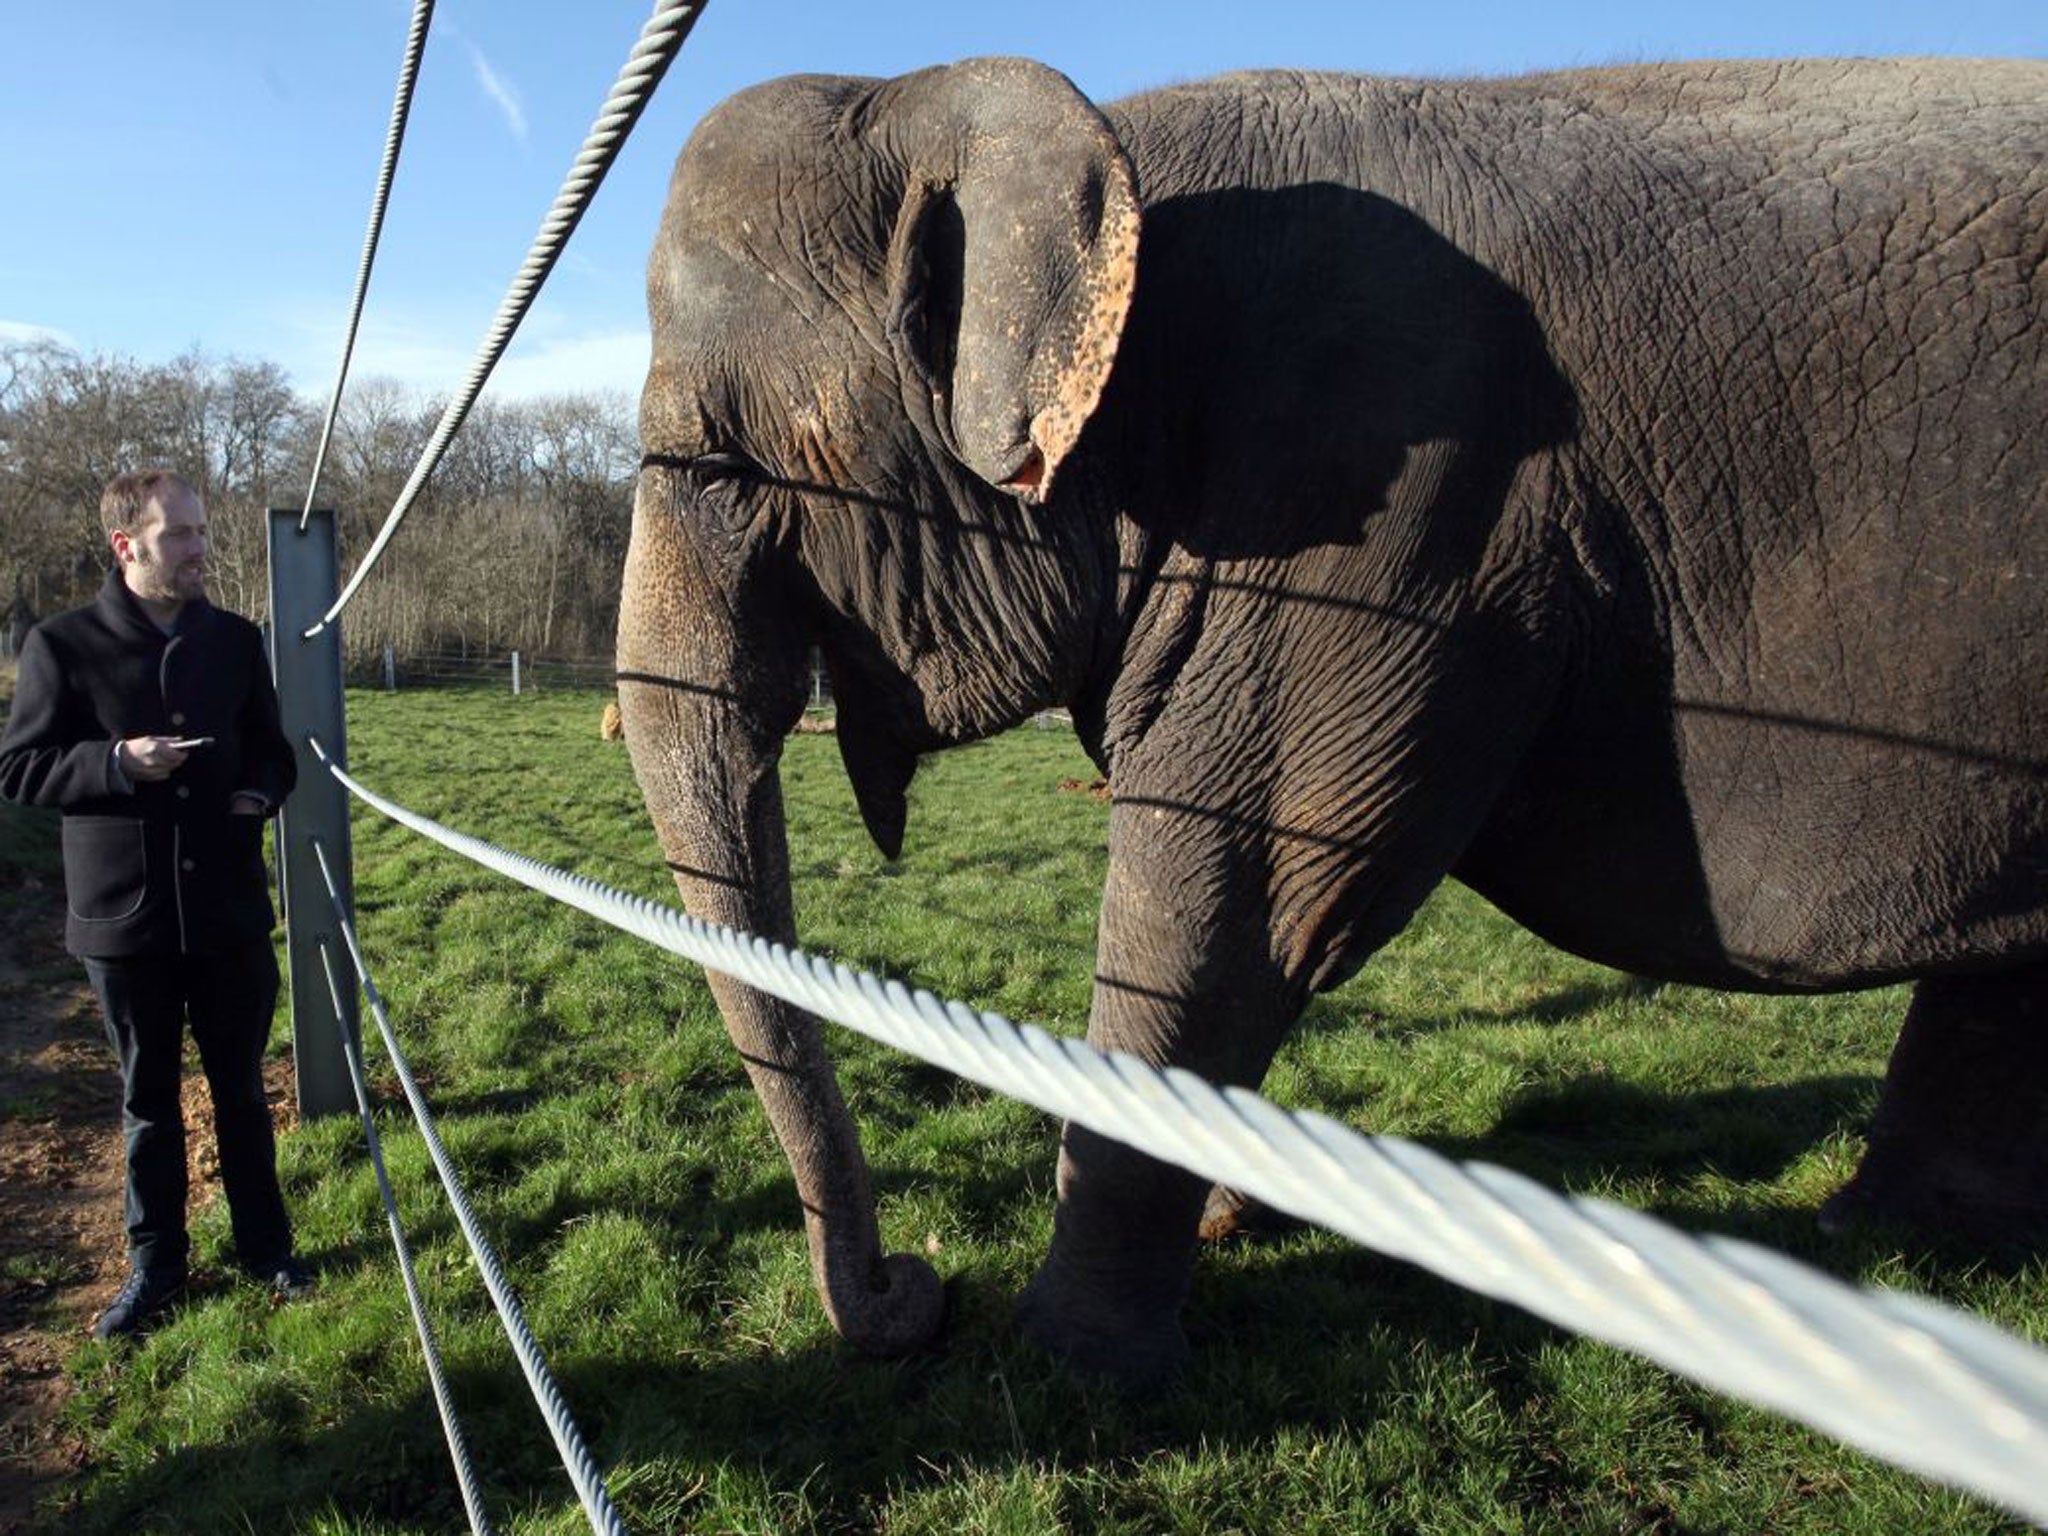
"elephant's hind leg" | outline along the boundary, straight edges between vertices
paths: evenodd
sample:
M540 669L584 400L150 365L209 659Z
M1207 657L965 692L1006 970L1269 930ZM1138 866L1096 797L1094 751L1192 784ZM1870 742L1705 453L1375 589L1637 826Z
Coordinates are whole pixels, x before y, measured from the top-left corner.
M1306 1225L1301 1219L1267 1204L1255 1197L1221 1184L1210 1187L1197 1232L1203 1243L1216 1243L1235 1238L1266 1238L1292 1233Z
M1999 974L1932 978L1919 982L1889 1066L1864 1160L1853 1179L1821 1208L1821 1224L1832 1233L1868 1223L1896 1224L1981 1245L2048 1252L2048 964Z
M1198 1228L1198 1235L1202 1242L1218 1242L1237 1235L1246 1230L1264 1206L1255 1198L1221 1184L1211 1186L1205 1202Z

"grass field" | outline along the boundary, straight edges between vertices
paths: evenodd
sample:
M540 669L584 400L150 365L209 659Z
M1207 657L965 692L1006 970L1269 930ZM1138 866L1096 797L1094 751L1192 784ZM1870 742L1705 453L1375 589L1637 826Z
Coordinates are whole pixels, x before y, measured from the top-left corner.
M838 1060L874 1166L887 1242L930 1254L950 1292L944 1346L908 1361L872 1362L839 1345L813 1299L791 1183L695 971L362 813L354 826L359 930L441 1130L628 1525L637 1532L1091 1533L1624 1531L1979 1532L2022 1528L1983 1504L1883 1466L1791 1424L1318 1232L1226 1246L1204 1256L1187 1317L1198 1357L1177 1390L1136 1402L1070 1377L1015 1338L1006 1308L1047 1240L1056 1127L1043 1116L835 1030ZM1549 950L1458 888L1445 888L1397 944L1305 1018L1265 1087L1273 1098L1792 1252L1842 1276L1934 1293L2038 1340L2048 1336L2048 1268L2005 1270L1819 1239L1811 1211L1853 1166L1902 1002L1898 993L1786 1001L1651 987ZM286 1188L323 1287L313 1301L273 1312L256 1291L226 1284L226 1210L216 1203L197 1224L200 1298L136 1350L80 1346L73 1411L90 1453L53 1532L443 1533L463 1524L357 1122L338 1118L301 1128L281 1145ZM1030 729L928 762L915 787L905 858L884 864L861 832L830 736L792 739L786 769L800 923L806 947L1067 1033L1085 1022L1106 807L1059 784L1093 771L1064 731ZM372 787L455 826L628 890L673 900L621 747L596 740L597 695L359 694L350 696L351 766ZM566 1533L587 1529L376 1046L387 1156L492 1517L501 1532Z

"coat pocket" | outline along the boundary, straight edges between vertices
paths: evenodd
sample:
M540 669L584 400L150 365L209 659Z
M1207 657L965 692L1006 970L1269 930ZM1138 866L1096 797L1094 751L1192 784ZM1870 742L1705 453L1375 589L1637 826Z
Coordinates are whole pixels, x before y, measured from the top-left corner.
M82 922L118 922L135 916L143 906L147 891L148 861L144 822L135 818L70 816L64 818L61 834L67 901L71 917Z

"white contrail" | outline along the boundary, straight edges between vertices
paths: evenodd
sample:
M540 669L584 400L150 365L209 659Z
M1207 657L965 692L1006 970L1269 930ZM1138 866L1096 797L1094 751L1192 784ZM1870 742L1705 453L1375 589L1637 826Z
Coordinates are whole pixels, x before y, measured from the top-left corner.
M513 137L523 144L528 139L528 128L525 110L516 90L495 68L479 46L469 39L457 34L470 57L479 84L485 94L500 110Z

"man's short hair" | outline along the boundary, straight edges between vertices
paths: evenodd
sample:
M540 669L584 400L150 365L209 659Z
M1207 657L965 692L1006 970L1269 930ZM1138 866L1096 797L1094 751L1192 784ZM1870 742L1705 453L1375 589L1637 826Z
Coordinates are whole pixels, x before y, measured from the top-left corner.
M100 506L103 528L108 533L132 530L152 500L180 494L198 499L198 492L184 478L171 470L158 468L119 475L105 487Z

